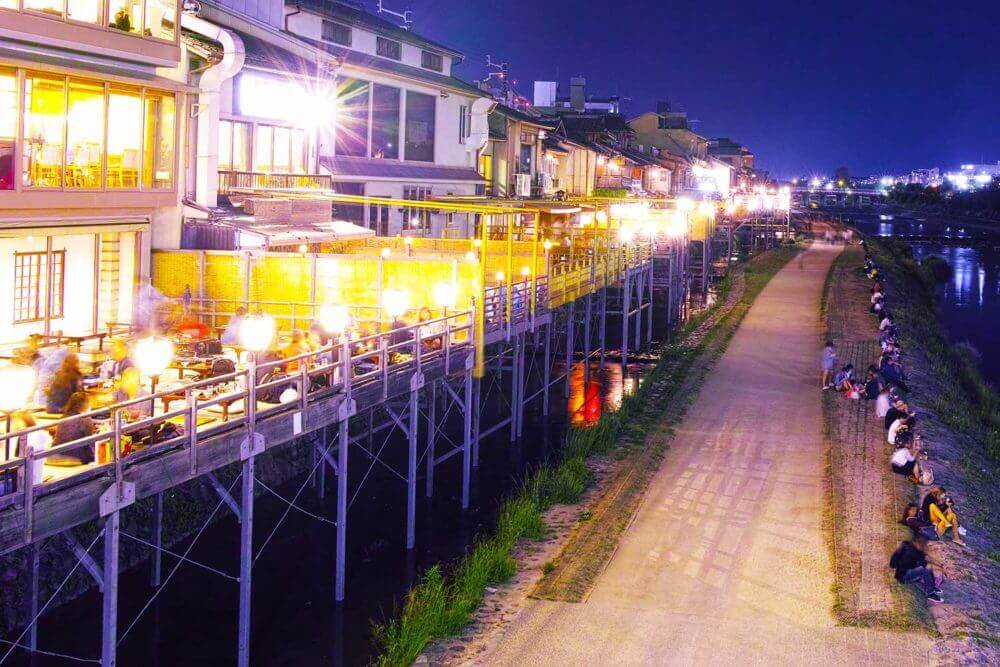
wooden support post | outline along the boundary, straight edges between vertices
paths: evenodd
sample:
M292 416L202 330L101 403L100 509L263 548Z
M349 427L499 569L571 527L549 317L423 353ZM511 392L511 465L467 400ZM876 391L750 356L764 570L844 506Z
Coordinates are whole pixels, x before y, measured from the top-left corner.
M426 462L425 496L430 499L433 495L434 476L435 466L435 443L437 431L436 418L436 395L437 382L432 382L429 389L427 417ZM448 395L445 391L445 406L447 406ZM443 413L447 414L447 410Z
M546 324L543 332L544 340L543 386L542 401L542 412L543 416L548 416L549 412L549 395L551 380L551 345L552 323L551 321Z
M622 292L622 323L621 346L621 364L623 367L627 365L628 349L629 343L629 318L631 287L630 273L627 268L624 273L624 280Z
M419 408L419 389L422 384L422 376L417 372L411 381L411 387L409 395L409 406L407 434L408 438L407 497L407 517L406 548L411 551L415 545L416 497L417 455L417 443Z
M468 509L470 502L470 487L472 448L473 386L473 380L471 368L465 371L463 399L465 403L463 413L463 449L462 490L462 509Z
M572 366L574 347L574 331L575 309L575 301L571 300L567 305L566 338L565 363L565 377L564 396L568 398L570 394L570 381Z
M251 583L253 559L252 547L253 533L254 483L255 457L251 455L243 459L241 474L240 533L240 560L238 630L238 667L249 667L250 657Z
M584 342L584 384L588 383L590 379L591 332L592 304L592 294L588 293L585 298L585 309L583 338Z
M335 601L339 602L344 600L345 594L346 551L348 475L349 418L344 418L338 425L337 508L336 545Z
M40 554L42 546L42 542L33 542L30 546L31 553L29 566L30 568L30 573L28 597L28 617L31 624L28 639L30 649L33 651L37 648L37 634L38 626L36 618L39 609L38 600L40 573Z

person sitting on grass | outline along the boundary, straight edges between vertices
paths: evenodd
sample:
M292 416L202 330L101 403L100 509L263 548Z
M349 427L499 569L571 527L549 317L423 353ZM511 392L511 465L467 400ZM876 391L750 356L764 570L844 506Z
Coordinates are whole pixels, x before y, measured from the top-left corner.
M894 422L901 418L909 414L907 404L901 398L897 398L892 402L892 406L887 412L884 418L884 428L888 431Z
M945 493L945 488L936 485L925 495L921 507L921 516L935 526L938 536L943 538L948 529L952 529L952 539L955 544L966 546L961 536L966 532L960 525L951 500Z
M899 445L890 458L891 467L893 472L903 476L913 483L919 485L921 480L922 470L918 461L918 454L915 450L915 440L909 437L904 444Z
M920 516L919 506L915 503L907 503L900 523L910 529L913 536L922 535L930 541L935 541L939 540L935 527L931 523Z
M821 365L821 384L823 389L827 389L833 386L831 381L836 363L836 352L832 340L827 340L822 352Z
M904 433L908 433L911 426L911 417L907 414L895 420L890 426L887 432L887 441L892 445L897 446L901 443L901 439Z
M928 539L922 535L915 535L911 540L902 542L900 546L892 555L888 565L895 570L895 579L901 583L915 585L923 591L929 601L943 602L942 592L938 585L935 573L928 563L925 551Z
M890 327L894 325L893 319L891 315L887 310L883 310L883 316L880 322L879 327L880 332L884 331Z
M884 296L881 291L874 291L870 300L870 312L876 312L876 305L884 299Z
M882 380L875 365L869 366L863 393L864 400L876 400L882 391L883 385Z
M836 391L848 393L855 390L855 386L853 380L854 369L853 364L847 364L834 376L834 387Z
M882 391L877 396L875 404L875 411L877 418L884 420L888 412L891 408L891 398L888 387L884 387Z

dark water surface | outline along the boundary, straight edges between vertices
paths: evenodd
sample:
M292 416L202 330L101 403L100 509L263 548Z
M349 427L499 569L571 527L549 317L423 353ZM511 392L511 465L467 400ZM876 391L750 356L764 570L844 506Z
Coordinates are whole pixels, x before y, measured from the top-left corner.
M892 220L884 221L875 216L854 219L857 226L866 233L884 236L896 236L900 238L936 236L945 238L944 242L926 241L922 238L911 245L918 260L930 255L939 255L946 259L952 270L951 278L939 287L941 318L946 334L954 342L970 342L981 354L980 366L985 376L995 385L1000 385L1000 352L996 349L997 333L1000 328L1000 231L956 219L896 215Z
M393 470L372 461L358 447L351 448L349 476L353 501L349 511L347 574L347 600L340 607L334 603L335 526L293 509L253 567L252 663L256 665L355 665L368 663L375 654L370 623L388 617L423 570L439 561L452 562L468 550L477 535L492 528L500 500L509 495L525 472L559 451L568 424L580 425L597 421L604 410L616 409L623 395L635 391L647 366L631 363L627 369L609 362L603 369L595 364L588 383L580 363L572 370L568 400L560 383L551 393L551 414L543 419L540 399L527 406L523 441L511 444L507 428L481 441L479 466L472 478L472 509L460 510L461 456L453 457L435 470L435 498L425 500L422 459L418 484L417 548L408 554L405 548L406 482L406 440L398 435L387 443L382 457ZM236 664L238 583L213 572L185 563L126 636L129 625L153 593L146 564L121 575L119 591L119 665L227 665ZM101 631L101 596L96 590L71 603L45 613L40 623L38 648L88 658L99 658ZM234 577L239 565L239 526L227 510L223 519L203 532L188 557ZM288 506L267 492L256 500L254 526L257 551ZM330 473L324 501L307 487L296 503L304 509L331 522L336 516L336 479ZM483 429L501 419L506 407L499 395L483 408ZM38 657L32 662L17 653L7 664L64 665L73 663L61 658ZM275 490L291 499L306 480L304 475ZM165 554L162 573L166 579L178 560ZM100 563L100 540L92 551ZM181 554L189 543L171 547ZM447 434L460 442L460 432ZM375 436L375 449L383 439Z

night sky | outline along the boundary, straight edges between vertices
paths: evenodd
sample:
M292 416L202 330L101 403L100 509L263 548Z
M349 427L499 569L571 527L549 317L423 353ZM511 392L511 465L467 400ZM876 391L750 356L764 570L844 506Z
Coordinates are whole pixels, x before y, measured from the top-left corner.
M665 0L410 0L416 31L464 52L468 58L455 72L467 80L483 77L486 54L508 62L519 92L531 99L534 80L559 80L561 94L567 95L570 75L584 74L589 95L622 95L627 117L654 109L657 100L669 100L675 110L687 111L697 132L710 137L727 136L746 145L758 155L758 164L780 177L829 172L844 165L854 174L896 173L924 167L956 167L960 162L1000 161L1000 0L966 0L907 2L830 2L767 0L676 2ZM406 0L383 0L386 8L401 9Z

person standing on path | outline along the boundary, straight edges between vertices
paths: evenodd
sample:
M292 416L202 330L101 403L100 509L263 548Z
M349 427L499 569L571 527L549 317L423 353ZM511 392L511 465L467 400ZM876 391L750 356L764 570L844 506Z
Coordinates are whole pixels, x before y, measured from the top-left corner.
M836 352L832 341L827 340L822 352L821 365L822 374L821 379L821 385L824 390L830 388L831 384L831 379L836 363Z

